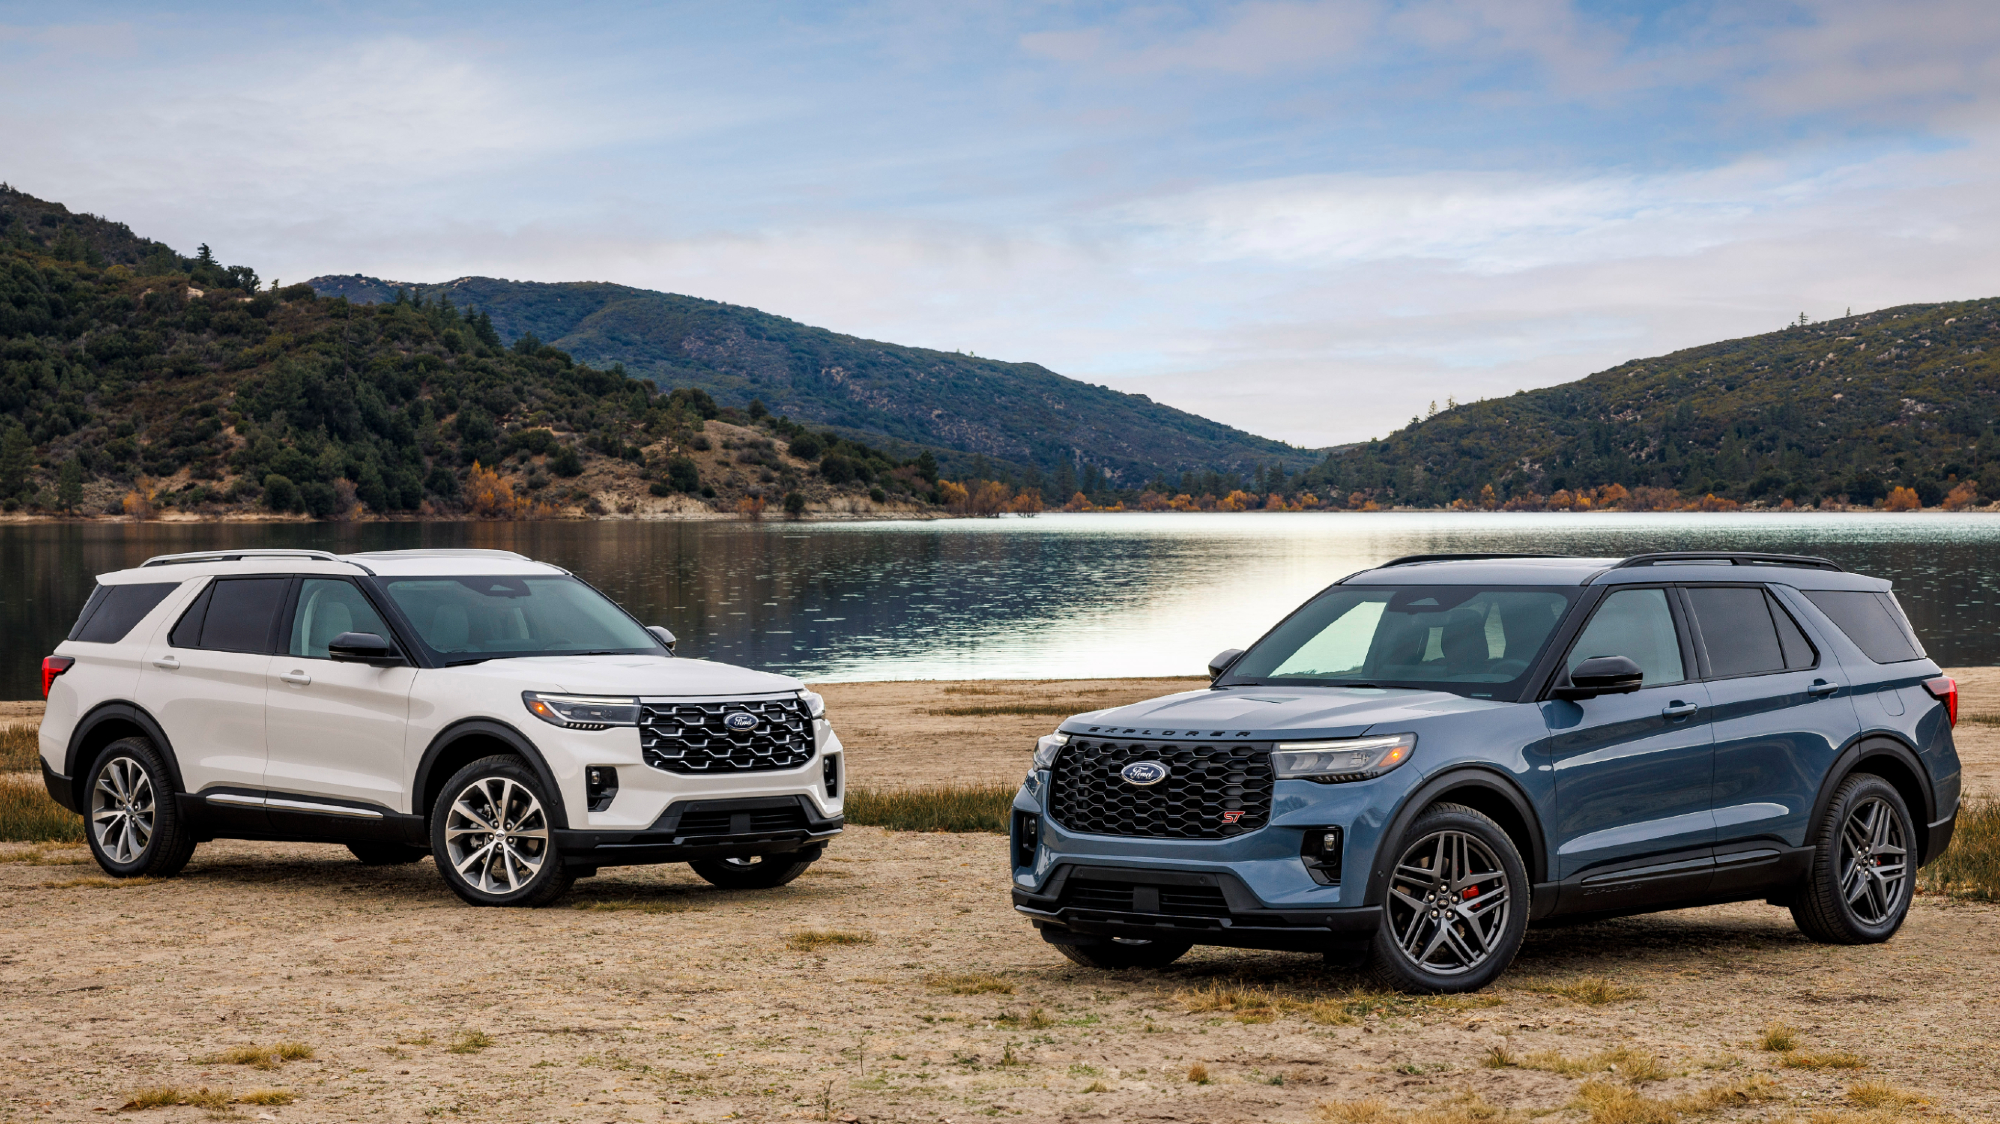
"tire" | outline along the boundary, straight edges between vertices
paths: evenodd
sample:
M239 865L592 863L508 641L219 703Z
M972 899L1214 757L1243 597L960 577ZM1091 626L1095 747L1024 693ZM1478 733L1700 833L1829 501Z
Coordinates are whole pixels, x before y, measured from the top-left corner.
M787 884L800 876L812 865L813 858L800 860L796 853L787 853L722 859L694 860L688 864L694 873L718 888L733 890L768 889Z
M1163 969L1188 952L1192 946L1191 941L1107 939L1102 943L1085 945L1059 944L1055 946L1066 958L1085 967L1103 970L1148 969Z
M1421 813L1395 845L1396 859L1384 891L1382 921L1370 945L1367 970L1383 986L1405 992L1436 994L1477 991L1496 979L1517 955L1526 931L1531 891L1524 864L1512 840L1492 819L1467 806L1440 802Z
M1916 879L1915 828L1902 795L1886 780L1871 774L1854 774L1841 784L1811 838L1816 850L1813 865L1790 907L1798 928L1812 940L1833 945L1886 942L1902 925L1912 899Z
M479 906L539 907L551 903L569 889L575 878L554 845L549 796L532 770L518 756L498 755L477 760L456 772L443 787L431 813L432 854L447 885L467 903Z
M196 842L179 810L171 777L157 748L146 737L127 737L107 745L90 766L80 797L84 808L86 841L99 866L112 878L171 877L182 870L194 853Z
M410 864L429 856L431 852L425 848L412 845L389 842L358 842L348 844L348 849L361 864L368 866L386 866Z

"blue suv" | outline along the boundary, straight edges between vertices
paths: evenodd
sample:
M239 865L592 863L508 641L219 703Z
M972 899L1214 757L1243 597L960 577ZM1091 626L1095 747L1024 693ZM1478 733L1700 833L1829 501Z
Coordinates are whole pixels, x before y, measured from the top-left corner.
M1828 560L1782 555L1665 553L1615 559L1490 555L1412 556L1346 577L1300 607L1246 651L1226 650L1211 663L1212 688L1072 717L1040 742L1011 816L1012 900L1048 941L1077 963L1104 969L1166 966L1196 944L1314 952L1406 991L1453 992L1482 988L1510 964L1529 925L1755 899L1787 907L1808 937L1828 943L1884 942L1902 925L1919 867L1948 846L1959 805L1956 686L1925 654L1885 581L1845 572Z

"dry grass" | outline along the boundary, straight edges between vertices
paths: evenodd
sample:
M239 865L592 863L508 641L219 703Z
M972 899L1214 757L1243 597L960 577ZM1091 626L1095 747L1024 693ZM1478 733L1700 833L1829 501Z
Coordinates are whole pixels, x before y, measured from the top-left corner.
M580 901L573 904L573 909L589 911L626 911L650 914L661 914L687 912L695 909L693 903L682 901L626 898Z
M0 776L0 841L31 842L80 843L84 841L84 827L82 818L50 800L41 778L29 776Z
M932 989L958 995L994 994L1015 994L1015 985L1005 979L986 973L953 973L935 975L926 980L926 986Z
M844 814L849 824L882 827L900 831L1008 833L1016 786L997 784L951 784L900 789L881 790L859 787L850 789L845 799Z
M1211 1012L1233 1016L1239 1023L1267 1023L1283 1015L1295 1015L1307 1021L1327 1025L1350 1025L1369 1015L1409 1015L1426 1012L1453 1012L1500 1005L1503 1001L1492 996L1447 996L1429 997L1357 990L1330 996L1294 996L1265 989L1214 983L1203 989L1178 992L1173 999L1191 1013Z
M2000 799L1967 799L1961 806L1952 841L1946 852L1919 872L1919 890L1980 901L2000 901Z
M874 934L860 931L825 929L806 929L789 933L786 938L786 947L799 952L813 952L827 946L841 946L871 944L875 941Z
M287 1090L277 1089L255 1089L238 1095L235 1099L236 1103L243 1104L272 1106L292 1104L297 1097Z
M1329 1124L1502 1124L1513 1121L1527 1121L1534 1118L1529 1114L1492 1105L1475 1093L1465 1093L1448 1100L1410 1110L1394 1110L1378 1098L1355 1102L1322 1102L1315 1107L1314 1119Z
M1655 1055L1621 1046L1581 1056L1568 1056L1556 1051L1539 1051L1517 1058L1502 1047L1493 1047L1484 1063L1489 1068L1522 1068L1554 1073L1568 1077L1610 1073L1634 1084L1662 1080L1672 1076Z
M59 850L44 850L39 848L0 856L0 863L15 863L40 866L72 865L90 862L92 858L86 849L65 847Z
M1206 1065L1202 1063L1194 1063L1187 1069L1186 1080L1192 1083L1200 1085L1207 1085L1212 1083L1212 1078Z
M1590 1124L1674 1124L1686 1116L1701 1115L1770 1099L1775 1091L1769 1082L1759 1078L1751 1078L1672 1098L1658 1099L1646 1097L1629 1087L1601 1081L1586 1081L1569 1107L1588 1112Z
M494 1045L495 1041L488 1033L481 1031L468 1031L460 1033L448 1048L448 1052L456 1054L472 1054L477 1053Z
M1766 1027L1762 1034L1760 1043L1763 1050L1774 1052L1788 1052L1797 1048L1797 1030L1789 1025L1774 1021Z
M314 1052L311 1046L298 1042L283 1042L268 1046L249 1045L233 1048L199 1060L204 1064L246 1065L263 1070L277 1069L285 1061L303 1060L310 1059Z
M1087 704L1080 705L1059 701L1053 702L1009 703L927 708L923 711L927 716L946 717L1045 716L1056 716L1067 717L1093 708Z
M1788 1068L1816 1070L1823 1069L1859 1069L1865 1067L1865 1060L1856 1055L1845 1052L1813 1053L1802 1049L1783 1053L1779 1063Z
M139 877L119 879L102 876L85 876L65 880L47 881L37 884L40 889L75 889L79 888L112 889L153 885L167 880L143 876Z
M14 723L0 726L0 772L38 772L40 755L37 724Z
M234 1099L227 1091L210 1089L204 1086L193 1090L184 1090L172 1085L143 1089L133 1093L127 1103L121 1106L121 1111L127 1111L180 1106L192 1106L217 1110L226 1108Z
M1847 1093L1848 1098L1862 1107L1871 1109L1894 1108L1928 1104L1926 1099L1914 1093L1900 1089L1884 1081L1872 1081L1849 1086Z
M1529 981L1516 985L1518 989L1540 994L1563 998L1593 1006L1600 1006L1615 1002L1643 998L1646 994L1642 989L1618 985L1599 977L1588 977L1574 982L1562 983Z

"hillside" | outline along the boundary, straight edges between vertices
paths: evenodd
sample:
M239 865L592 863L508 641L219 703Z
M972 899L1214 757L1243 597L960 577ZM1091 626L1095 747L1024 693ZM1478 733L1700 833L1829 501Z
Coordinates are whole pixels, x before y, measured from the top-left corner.
M988 458L1023 475L1050 473L1066 495L1071 472L1088 482L1094 468L1115 489L1192 471L1247 473L1275 463L1296 471L1315 462L1316 455L1132 395L1069 379L1033 363L1014 363L866 340L806 325L746 307L605 283L546 284L468 277L438 285L391 282L356 275L312 278L319 294L365 303L389 301L404 290L487 314L504 341L534 336L597 366L618 365L661 386L700 386L723 404L747 407L754 398L776 413L880 443L906 457L925 447Z
M1412 506L1506 503L1534 507L1550 495L1605 487L1671 489L1687 497L1763 504L1880 501L1895 488L1909 488L1929 507L1969 479L1988 500L2000 494L2000 362L2000 299L1904 306L1631 361L1572 383L1448 409L1380 440L1338 451L1292 484Z
M759 510L764 503L870 510L961 505L968 492L943 481L928 455L906 459L776 418L719 407L700 389L663 392L651 382L581 364L559 349L527 339L505 347L489 319L438 301L361 306L316 295L308 285L258 291L254 271L181 257L106 220L85 218L8 190L0 250L0 508L93 514L294 514L325 518L418 514L516 517L568 513Z

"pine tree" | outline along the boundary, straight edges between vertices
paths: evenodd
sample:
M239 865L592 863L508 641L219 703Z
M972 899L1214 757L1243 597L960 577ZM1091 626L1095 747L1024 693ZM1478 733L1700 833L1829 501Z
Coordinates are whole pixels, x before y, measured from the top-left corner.
M33 445L24 427L18 421L7 426L4 435L0 435L0 498L12 498L28 488L28 473L32 466Z
M64 513L73 514L80 508L83 498L83 479L82 468L79 458L73 455L62 464L59 477L58 494L59 504Z

